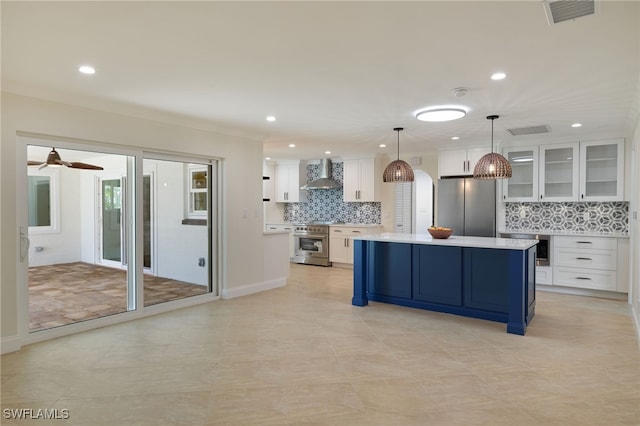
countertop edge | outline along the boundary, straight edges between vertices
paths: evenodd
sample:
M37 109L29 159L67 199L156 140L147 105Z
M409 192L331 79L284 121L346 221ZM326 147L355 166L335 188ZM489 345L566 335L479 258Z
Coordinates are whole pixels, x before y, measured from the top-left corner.
M517 250L521 251L526 250L538 244L538 240L500 238L486 237L452 236L447 239L434 239L428 234L411 234L389 233L378 233L352 237L357 240L414 244L451 246L508 250Z
M587 231L571 231L537 230L523 229L525 230L508 230L502 229L498 231L498 235L503 233L520 234L531 234L555 236L574 236L593 237L616 238L630 238L629 233L621 233L614 232L606 233L602 233Z

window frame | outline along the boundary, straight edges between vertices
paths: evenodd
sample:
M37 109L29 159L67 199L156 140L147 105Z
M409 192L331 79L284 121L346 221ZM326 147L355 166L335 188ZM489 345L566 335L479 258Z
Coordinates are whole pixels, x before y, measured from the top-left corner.
M187 180L186 178L187 186L185 205L186 218L191 219L207 219L208 215L208 209L202 210L194 210L195 200L195 194L204 193L206 198L205 201L205 206L209 204L208 196L210 182L208 169L208 165L196 164L188 164L186 168ZM206 184L204 188L193 188L193 174L199 172L204 172L206 176Z
M60 188L59 184L60 176L60 168L48 166L42 169L28 168L27 176L45 176L50 178L49 182L50 212L50 226L28 226L29 234L51 234L60 233ZM29 198L27 194L27 204L29 207Z

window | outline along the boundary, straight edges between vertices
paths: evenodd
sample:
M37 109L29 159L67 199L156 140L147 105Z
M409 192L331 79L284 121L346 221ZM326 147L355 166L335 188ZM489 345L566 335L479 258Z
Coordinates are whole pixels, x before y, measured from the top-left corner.
M28 224L30 233L54 233L59 232L58 211L58 199L59 195L58 182L58 170L54 169L46 170L30 170L27 182L28 208Z
M207 204L208 184L207 167L200 165L190 165L187 167L188 173L188 183L187 218L206 218L207 214Z

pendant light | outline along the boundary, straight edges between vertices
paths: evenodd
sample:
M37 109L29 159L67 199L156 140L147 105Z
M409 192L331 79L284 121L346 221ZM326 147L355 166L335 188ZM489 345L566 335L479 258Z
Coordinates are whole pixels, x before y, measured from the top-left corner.
M399 159L399 135L403 128L398 126L397 128L392 129L397 132L397 160L392 161L385 169L383 175L383 182L414 182L414 174L410 165L404 161Z
M491 152L483 156L476 164L473 175L474 179L503 179L512 177L512 168L507 159L498 153L493 153L493 138L494 128L493 123L495 119L499 118L499 115L491 115L486 117L492 121L491 147Z

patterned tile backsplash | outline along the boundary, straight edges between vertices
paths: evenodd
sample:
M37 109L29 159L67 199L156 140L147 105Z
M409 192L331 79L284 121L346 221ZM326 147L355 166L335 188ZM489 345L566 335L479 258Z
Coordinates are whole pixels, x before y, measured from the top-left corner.
M506 203L505 221L506 229L512 231L523 230L542 231L542 230L607 233L628 233L629 225L629 202L558 202L554 203L534 202L530 203Z
M359 224L381 224L381 202L343 202L343 188L327 190L308 190L307 202L301 203L288 203L284 205L284 222L300 223L316 221L330 221ZM343 162L334 162L332 166L332 178L341 183L343 182ZM310 181L319 177L320 171L318 164L308 164L307 169L307 176Z

